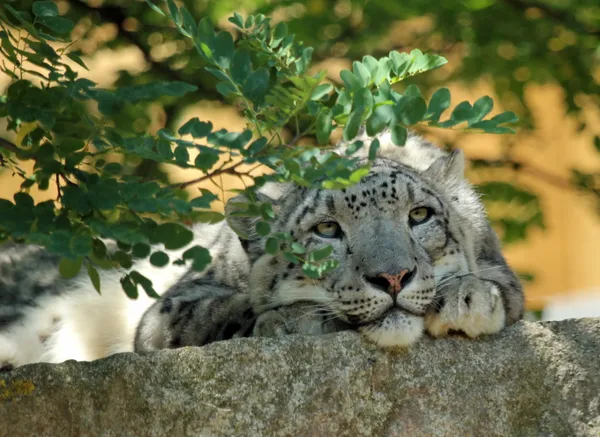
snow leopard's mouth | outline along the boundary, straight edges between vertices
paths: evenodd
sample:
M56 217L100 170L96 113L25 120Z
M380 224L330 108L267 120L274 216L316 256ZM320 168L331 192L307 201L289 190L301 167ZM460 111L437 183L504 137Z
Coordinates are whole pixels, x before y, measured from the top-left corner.
M357 317L350 316L346 316L348 323L353 326L357 328L373 325L381 324L385 322L389 317L393 317L399 314L402 315L412 317L424 318L425 314L416 312L412 310L405 308L400 305L396 304L391 306L377 317L372 319L365 319L361 320Z

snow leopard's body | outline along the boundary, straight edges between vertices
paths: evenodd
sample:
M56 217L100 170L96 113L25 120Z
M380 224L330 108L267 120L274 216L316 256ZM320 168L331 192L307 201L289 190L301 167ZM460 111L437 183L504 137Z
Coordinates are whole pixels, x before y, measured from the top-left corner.
M319 280L307 279L300 266L264 252L264 239L255 235L253 222L229 216L230 224L251 236L241 241L225 222L212 226L194 226L195 242L209 248L214 261L202 274L181 266L154 268L145 260L134 267L152 280L155 290L164 296L157 302L142 295L136 302L126 298L119 283L120 272L104 272L100 297L84 275L69 281L58 278L56 259L37 247L6 245L0 249L0 366L11 367L38 361L58 362L68 359L90 360L118 352L154 349L202 344L231 337L253 335L316 334L353 328L381 346L405 346L417 340L425 330L438 337L454 329L470 336L496 332L522 317L523 297L520 284L502 256L496 236L490 228L479 199L462 175L462 154L449 154L413 136L404 148L392 147L384 134L379 155L368 176L358 184L345 190L316 190L288 185L267 186L262 193L273 201L277 214L272 231L288 231L310 251L329 244L340 266ZM236 210L235 199L227 209Z

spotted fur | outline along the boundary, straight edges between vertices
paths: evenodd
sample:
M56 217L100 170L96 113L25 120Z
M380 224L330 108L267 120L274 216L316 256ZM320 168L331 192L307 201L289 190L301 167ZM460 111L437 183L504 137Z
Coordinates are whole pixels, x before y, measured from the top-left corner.
M207 270L198 274L181 266L153 267L145 260L134 267L149 278L162 298L155 302L143 296L135 302L125 298L118 280L122 272L102 272L102 297L95 292L84 275L67 282L56 275L56 260L39 248L8 246L0 247L0 367L13 367L36 361L58 362L71 358L87 360L134 349L140 351L202 344L239 336L278 336L292 333L319 334L349 329L359 331L368 339L384 347L410 345L426 332L438 337L459 330L471 337L496 332L522 317L523 301L521 286L501 254L497 238L489 226L479 198L463 176L463 160L461 152L448 154L416 137L410 137L405 148L392 146L386 133L380 139L382 145L369 175L356 185L343 190L317 190L289 185L267 185L260 194L273 203L277 213L272 230L292 232L293 237L311 251L330 244L339 267L318 280L306 278L299 265L264 252L264 239L255 234L253 221L232 214L245 199L235 198L227 204L228 224L194 226L195 242L209 248L214 259ZM315 229L322 222L337 222L341 231L333 237L325 237ZM421 207L433 213L421 223L411 222L411 213ZM248 238L241 241L231 228L244 231Z
M247 327L251 317L254 336L276 336L294 333L319 334L349 329L360 331L365 337L382 346L407 346L417 340L426 330L434 336L442 336L454 331L460 331L471 337L497 332L522 317L523 299L521 286L502 256L497 238L489 226L480 199L463 176L463 157L459 151L448 154L416 137L410 137L405 148L396 148L383 134L380 152L369 173L360 183L344 190L317 190L288 185L269 185L262 190L263 200L270 200L277 211L277 220L271 225L274 232L288 232L308 250L315 250L329 244L333 247L332 258L339 262L338 268L317 280L305 276L300 265L264 252L265 240L254 232L254 221L231 214L247 199L234 199L228 204L229 224L250 237L243 243L249 259L248 307L252 309L236 325ZM315 229L322 222L334 222L340 226L341 233L333 238L321 237ZM410 212L424 206L434 213L423 223L415 224L410 221ZM155 319L150 311L139 326L141 331ZM210 292L199 292L209 302L214 298ZM138 350L152 349L143 344L135 344ZM190 290L196 287L179 283L178 287ZM204 344L202 333L193 344ZM165 318L162 325L163 330L173 319ZM203 315L203 320L212 319L211 313ZM218 308L219 317L227 319ZM158 301L156 309L165 304ZM204 324L202 332L211 326Z

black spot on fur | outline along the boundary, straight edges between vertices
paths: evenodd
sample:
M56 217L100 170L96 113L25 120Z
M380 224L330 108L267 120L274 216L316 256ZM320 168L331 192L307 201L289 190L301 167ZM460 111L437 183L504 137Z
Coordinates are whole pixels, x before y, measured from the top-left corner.
M162 314L169 313L172 311L173 304L172 303L172 299L168 298L165 298L163 302L159 312Z
M245 252L247 253L249 248L249 240L243 239L241 238L239 239L242 247Z
M277 283L277 277L278 276L274 275L269 286L269 290L273 290L275 286Z

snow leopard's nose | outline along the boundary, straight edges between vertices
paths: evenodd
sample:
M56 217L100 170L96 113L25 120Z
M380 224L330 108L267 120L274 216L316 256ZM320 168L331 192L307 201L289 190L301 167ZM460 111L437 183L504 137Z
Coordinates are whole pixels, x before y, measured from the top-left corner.
M404 287L414 278L417 268L411 269L413 270L403 269L397 274L393 274L382 272L373 277L366 276L365 279L373 286L389 293L393 297L397 296Z

